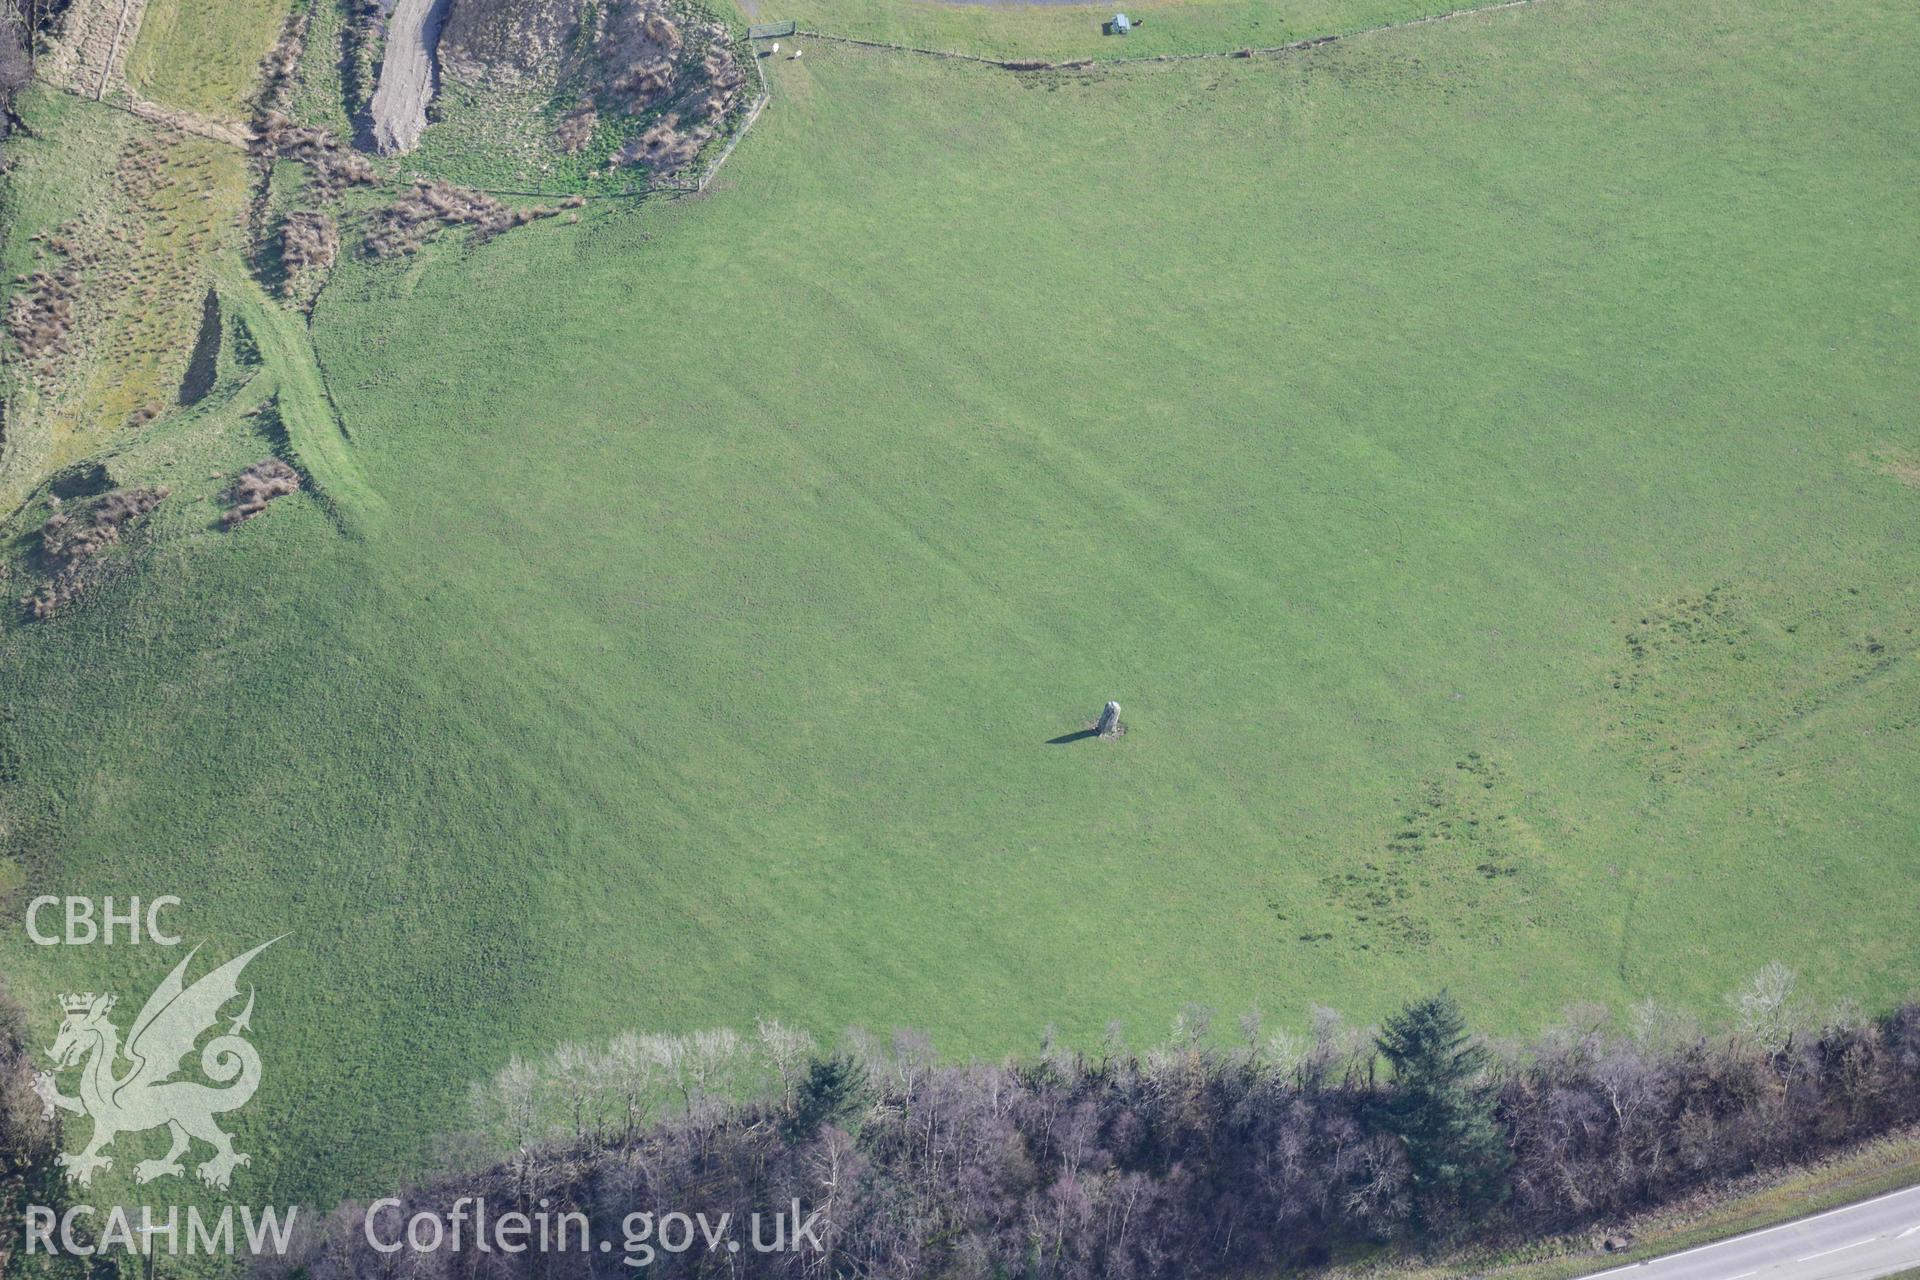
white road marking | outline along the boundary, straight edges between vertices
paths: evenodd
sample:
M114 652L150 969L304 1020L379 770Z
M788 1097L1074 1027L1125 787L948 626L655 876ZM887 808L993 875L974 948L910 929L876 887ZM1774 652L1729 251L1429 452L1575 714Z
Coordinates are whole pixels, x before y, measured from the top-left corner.
M1758 1270L1754 1270L1732 1277L1727 1278L1727 1280L1748 1280L1748 1278L1759 1274Z
M1797 1259L1796 1263L1803 1263L1835 1254L1874 1241L1872 1237Z
M1903 1239L1920 1231L1920 1224L1915 1225L1898 1234L1895 1239Z

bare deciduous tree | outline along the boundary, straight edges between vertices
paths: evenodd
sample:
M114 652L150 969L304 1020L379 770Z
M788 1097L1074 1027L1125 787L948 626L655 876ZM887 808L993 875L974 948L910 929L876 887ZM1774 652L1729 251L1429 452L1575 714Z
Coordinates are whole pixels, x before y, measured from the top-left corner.
M722 1029L683 1036L620 1036L600 1050L570 1044L532 1065L513 1059L476 1094L476 1118L519 1147L498 1165L438 1180L403 1197L403 1209L440 1211L461 1194L583 1206L610 1239L627 1211L674 1206L745 1215L798 1201L824 1211L827 1250L751 1256L726 1273L785 1277L968 1274L1088 1280L1249 1275L1396 1240L1423 1243L1439 1228L1492 1238L1604 1224L1717 1181L1812 1156L1852 1139L1920 1121L1920 1004L1868 1019L1846 1009L1800 1036L1790 974L1772 970L1731 1000L1742 1034L1705 1037L1685 1019L1643 1007L1620 1021L1585 1006L1493 1060L1491 1124L1503 1149L1498 1204L1471 1218L1437 1223L1393 1112L1410 1087L1397 1074L1375 1080L1368 1033L1318 1008L1304 1037L1243 1024L1246 1047L1213 1044L1204 1010L1182 1010L1172 1043L1131 1055L1116 1035L1092 1058L1051 1037L1044 1061L940 1064L926 1036L898 1032L884 1049L861 1032L824 1060L801 1034L763 1020L751 1042ZM440 1274L368 1248L352 1208L331 1220L306 1269L317 1280ZM588 1280L598 1259L547 1254L485 1259L487 1280ZM651 1273L675 1278L714 1274L699 1252L658 1259Z
M775 1075L781 1109L790 1116L793 1111L794 1095L808 1060L815 1054L817 1047L811 1035L804 1030L786 1027L779 1020L756 1019L756 1032L761 1051Z
M1803 1013L1795 996L1796 976L1792 969L1776 961L1762 967L1748 987L1733 997L1740 1033L1759 1048L1771 1052L1781 1051L1798 1028Z

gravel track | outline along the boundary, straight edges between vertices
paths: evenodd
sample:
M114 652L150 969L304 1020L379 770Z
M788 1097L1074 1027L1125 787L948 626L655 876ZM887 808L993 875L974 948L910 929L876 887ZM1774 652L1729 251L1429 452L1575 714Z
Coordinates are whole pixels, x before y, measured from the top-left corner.
M432 95L434 80L433 52L445 12L447 0L399 0L389 21L385 51L371 108L375 145L381 154L390 155L414 150L427 124L426 109Z

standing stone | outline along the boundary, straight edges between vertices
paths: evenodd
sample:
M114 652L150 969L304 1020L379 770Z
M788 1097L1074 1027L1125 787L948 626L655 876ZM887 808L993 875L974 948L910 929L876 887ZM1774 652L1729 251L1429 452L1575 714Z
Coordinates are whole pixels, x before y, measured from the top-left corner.
M1096 734L1103 738L1118 737L1120 730L1120 704L1116 701L1107 701L1095 727Z

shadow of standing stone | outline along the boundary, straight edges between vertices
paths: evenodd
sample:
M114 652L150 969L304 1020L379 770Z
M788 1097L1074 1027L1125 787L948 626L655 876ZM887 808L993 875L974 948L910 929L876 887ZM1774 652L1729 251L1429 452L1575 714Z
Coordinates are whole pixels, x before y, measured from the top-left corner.
M204 299L201 323L195 345L178 393L178 403L189 407L202 399L210 392L216 380L221 334L221 316L219 300L215 289L209 288Z

